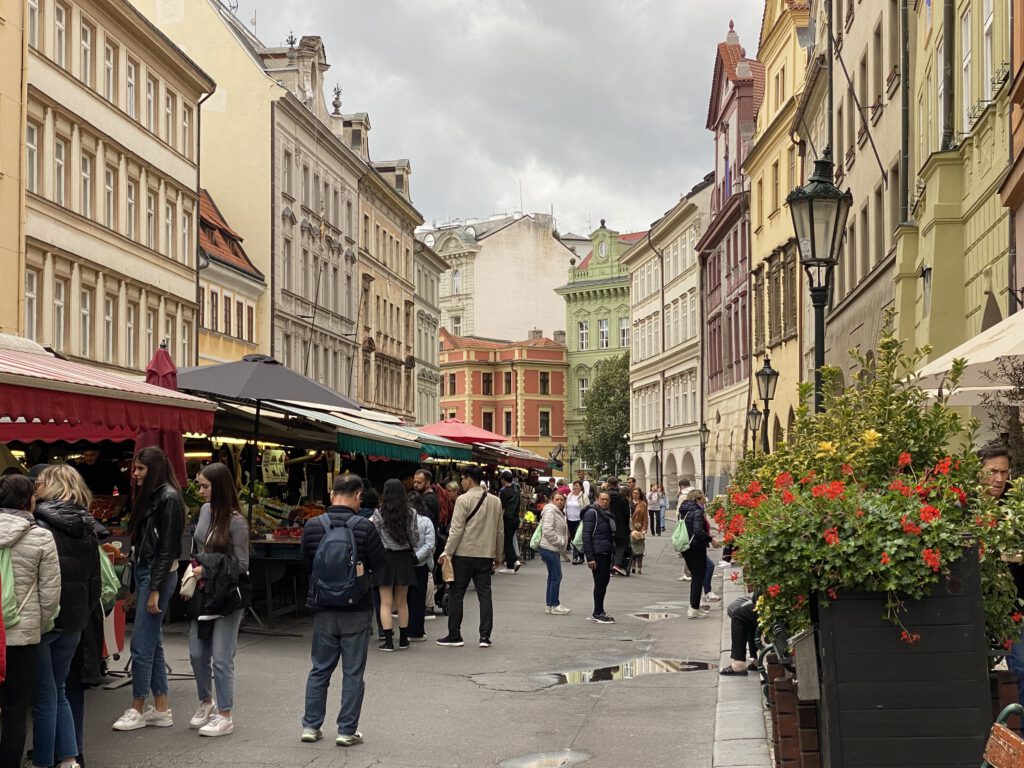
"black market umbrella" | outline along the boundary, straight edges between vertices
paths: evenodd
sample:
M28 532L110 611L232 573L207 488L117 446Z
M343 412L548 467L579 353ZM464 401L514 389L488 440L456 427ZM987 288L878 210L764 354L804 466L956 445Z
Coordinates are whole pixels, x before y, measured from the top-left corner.
M255 403L255 415L250 472L249 520L251 525L252 509L255 503L254 491L256 468L256 455L260 429L260 409L263 401L293 401L318 405L359 410L358 403L292 370L273 358L265 355L254 354L245 356L241 361L178 370L178 387L180 391L217 397L238 402Z

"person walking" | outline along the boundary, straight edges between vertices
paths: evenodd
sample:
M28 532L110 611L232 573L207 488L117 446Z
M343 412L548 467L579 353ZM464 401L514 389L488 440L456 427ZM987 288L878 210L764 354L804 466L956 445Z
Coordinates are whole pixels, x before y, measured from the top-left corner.
M577 480L573 482L572 490L566 498L565 509L569 541L574 541L580 521L581 511L591 504L581 481ZM583 553L572 545L572 564L575 565L584 562Z
M690 603L687 613L687 619L703 619L707 614L701 609L702 601L702 589L705 579L707 561L707 550L712 541L703 508L704 494L698 490L690 490L679 511L683 518L690 541L690 545L683 554L692 577L690 584Z
M662 496L658 490L659 486L656 484L652 484L647 497L647 501L649 517L649 530L652 535L660 535L659 513Z
M520 522L521 493L518 485L513 482L513 476L510 470L503 470L500 477L501 488L498 497L501 503L503 519L505 567L499 571L503 573L517 573L522 565L515 551L515 538Z
M621 576L629 576L629 562L631 558L630 545L631 516L632 512L630 499L619 491L618 477L610 476L607 482L610 501L610 510L616 525L614 531L615 553L612 565L612 573Z
M374 583L380 595L380 609L379 616L384 637L377 650L390 652L395 651L392 607L397 608L400 634L398 649L409 649L409 623L408 590L417 583L415 550L419 544L418 515L409 504L405 489L401 481L393 478L385 482L379 507L369 520L375 526L386 551L386 567L374 574Z
M53 621L59 609L61 592L61 571L57 548L52 534L37 524L33 515L35 504L35 485L30 478L18 474L0 477L0 548L10 560L17 620L8 614L5 619L6 645L6 677L0 685L0 706L3 716L0 732L0 768L22 768L28 719L43 631Z
M216 737L233 734L234 664L239 628L245 609L239 590L236 607L213 620L192 620L189 635L189 652L200 704L188 725L202 736ZM237 578L234 589L241 590L240 581L249 568L249 530L245 518L241 513L232 470L223 463L212 463L200 471L197 477L199 492L204 501L193 537L193 567L196 580L204 579L204 567L196 558L218 554ZM192 600L202 599L198 591Z
M645 552L645 540L648 524L648 502L642 489L638 486L632 490L632 499L634 510L631 519L630 541L631 559L631 573L642 574L643 557Z
M320 740L326 713L326 700L331 678L340 659L343 677L340 708L337 720L338 735L335 742L339 746L353 746L364 741L358 726L365 690L364 673L371 634L372 604L367 576L387 568L384 546L376 528L370 521L357 515L364 486L361 478L353 474L336 476L333 484L329 508L325 514L308 521L304 528L301 543L303 560L310 577L307 606L313 614L313 633L311 653L311 668L306 685L301 741L309 743ZM344 562L332 561L327 555L327 546L341 542L340 528L350 530L354 550L351 554L356 581L354 593L341 596L320 588L323 580L336 581L350 575ZM316 557L322 543L325 548L321 558Z
M131 642L133 704L113 724L113 730L128 731L150 726L167 727L173 726L173 714L168 701L169 686L163 645L162 624L169 602L177 584L177 569L185 518L185 508L177 481L166 455L160 447L150 446L137 451L131 468L135 491L129 528L136 606ZM147 697L152 693L155 704L143 711Z
M420 642L425 641L426 602L430 572L433 568L436 537L434 523L430 517L422 513L425 495L414 491L410 498L410 505L416 510L419 539L419 544L414 552L416 580L415 585L409 588L407 596L409 619L408 640Z
M657 535L660 536L665 532L665 516L667 508L667 496L663 485L658 485L659 503L658 513L659 521L659 525Z
M88 625L93 608L99 604L101 584L99 543L89 511L92 495L79 473L70 465L52 465L42 471L36 485L37 503L33 514L38 525L52 534L57 550L61 575L60 608L52 629L42 635L36 662L33 713L33 767L48 768L56 764L63 768L78 766L78 737L65 686L82 633Z
M588 567L592 572L594 583L593 599L594 607L591 620L601 624L612 624L616 621L606 613L604 603L612 567L612 560L615 554L615 538L616 522L610 511L610 493L603 489L598 494L594 505L587 508L582 515L584 554Z
M462 647L464 643L461 633L464 596L472 580L480 606L479 633L479 648L492 648L493 610L491 587L491 575L500 563L500 556L504 543L504 531L501 503L497 497L486 492L480 485L483 475L479 467L469 466L462 471L462 493L456 500L448 538L440 560L450 560L455 580L450 585L447 635L436 641L438 645L449 647Z
M547 568L546 599L545 614L564 615L569 614L572 610L560 604L559 594L562 577L562 557L568 542L568 529L565 510L566 496L556 490L551 502L544 507L540 520L541 536L539 553Z

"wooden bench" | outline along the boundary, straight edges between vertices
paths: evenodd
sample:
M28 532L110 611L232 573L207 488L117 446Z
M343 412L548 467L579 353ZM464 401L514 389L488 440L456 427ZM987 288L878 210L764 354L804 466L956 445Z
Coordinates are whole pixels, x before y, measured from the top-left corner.
M1024 765L1024 739L1015 732L1006 727L1005 722L1011 715L1024 715L1024 707L1019 704L1012 704L1003 709L992 727L984 755L984 759L981 768L1018 768Z

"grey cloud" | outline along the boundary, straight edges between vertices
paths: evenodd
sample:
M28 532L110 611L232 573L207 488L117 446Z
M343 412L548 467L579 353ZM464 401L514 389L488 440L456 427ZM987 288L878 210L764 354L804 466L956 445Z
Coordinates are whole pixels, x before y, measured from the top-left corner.
M562 230L582 231L602 217L621 230L643 228L711 169L712 138L704 127L716 44L724 38L731 17L750 55L756 51L763 4L754 0L346 0L337 3L324 0L241 0L238 16L247 22L256 10L258 36L269 44L280 44L290 32L323 36L331 66L326 83L343 85L344 111L369 111L372 120L371 153L377 159L409 158L413 163L412 195L427 221L482 215L517 207L521 180L526 210L546 210L553 205Z

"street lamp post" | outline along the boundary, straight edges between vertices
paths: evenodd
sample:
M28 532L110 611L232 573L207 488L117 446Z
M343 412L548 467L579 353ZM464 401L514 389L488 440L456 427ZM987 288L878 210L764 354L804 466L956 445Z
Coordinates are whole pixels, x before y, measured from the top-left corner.
M705 422L702 421L699 430L701 465L701 480L702 488L706 491L707 482L706 479L706 451L710 435L710 431Z
M755 375L757 383L759 396L763 403L762 453L770 453L769 438L769 404L774 398L779 373L773 369L770 363L770 359L766 354L763 366Z
M807 185L794 189L787 198L794 226L801 264L805 270L814 314L814 404L816 413L822 411L822 368L824 364L825 330L825 310L831 291L832 278L852 201L850 191L842 192L833 183L833 165L830 148L826 148L814 165L814 171Z
M652 441L652 443L658 464L657 466L656 481L659 486L662 484L662 452L663 441L660 434L656 434Z
M747 428L751 431L752 449L752 453L756 453L757 434L762 422L762 414L758 409L756 401L751 407L747 414Z
M569 480L571 484L573 477L573 466L575 461L579 458L578 445L579 444L571 446L569 454Z

